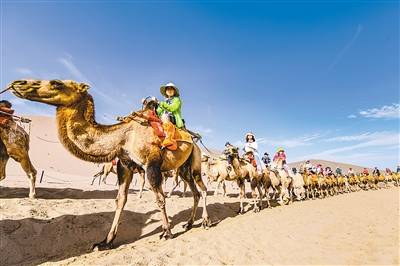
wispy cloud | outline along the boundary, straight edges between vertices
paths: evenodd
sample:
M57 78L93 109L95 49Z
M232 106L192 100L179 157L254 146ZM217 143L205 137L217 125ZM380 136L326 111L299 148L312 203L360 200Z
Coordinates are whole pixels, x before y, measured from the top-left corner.
M350 115L349 114L347 118L352 119L357 118L357 116L353 114Z
M367 132L355 135L353 135L339 136L326 139L323 141L330 142L346 142L359 141L372 140L376 139L385 138L392 135L393 133L385 131L381 131L383 132Z
M281 146L287 148L293 148L303 146L312 145L314 140L320 139L322 135L318 133L315 134L307 135L299 137L282 139L277 139L261 138L258 140L259 144L263 144L275 147Z
M21 68L16 68L15 71L16 72L19 74L24 76L25 77L32 77L34 76L34 72L30 69L29 68L25 68L19 67Z
M304 146L312 145L314 142L314 140L320 139L323 135L319 133L314 133L316 134L303 135L305 136L291 138L279 139L261 138L257 138L258 145L259 144L261 144L277 148L275 147L294 148ZM244 146L244 142L239 140L233 143L232 144L239 147L243 147Z
M210 128L206 127L202 125L192 126L193 131L197 132L201 135L203 135L210 136L213 132L214 131Z
M375 148L391 146L399 146L400 136L399 132L378 132L374 133L369 133L363 134L356 136L345 136L333 138L332 137L331 141L353 141L355 140L362 141L361 143L345 146L337 148L329 149L319 153L315 153L307 156L310 158L323 158L326 156L350 152L364 148L368 148L373 147Z
M329 65L328 70L330 70L334 68L339 62L348 50L353 46L363 29L363 26L360 24L358 24L355 32L352 37L346 44L339 52L336 56L332 63Z
M117 105L121 103L115 99L110 95L105 93L98 88L95 83L88 78L72 61L72 56L69 56L65 57L60 57L58 60L69 72L71 76L75 79L80 82L85 82L94 87L97 87L93 90L91 90L94 94L98 95L101 99L102 100L110 104L112 104Z
M363 110L359 112L360 116L368 118L374 118L393 119L399 119L400 117L400 104L395 104L395 103L391 105L385 105L379 108L373 108L365 110Z

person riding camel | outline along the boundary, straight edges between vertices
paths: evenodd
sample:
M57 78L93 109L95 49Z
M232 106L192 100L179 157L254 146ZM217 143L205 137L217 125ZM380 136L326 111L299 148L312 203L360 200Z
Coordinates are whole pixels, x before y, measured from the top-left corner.
M177 143L174 138L175 132L175 126L178 128L184 128L184 120L182 119L181 110L182 102L179 96L180 96L179 89L171 82L167 83L167 84L160 87L160 93L166 98L165 101L160 102L157 109L157 113L160 118L161 116L162 125L166 136L162 143L162 148L168 147L168 149L173 150L177 150Z
M273 159L273 162L276 163L280 160L282 161L282 166L284 170L288 173L290 173L289 172L286 160L286 156L285 152L283 148L278 148L276 153Z
M14 114L14 110L12 109L12 105L9 101L5 100L1 100L0 103L0 126L4 126L6 125L8 121L13 120L13 119L12 115Z
M268 167L271 161L268 153L266 152L265 152L263 157L262 158L263 164L264 162L265 167Z
M316 174L319 175L323 175L323 168L321 164L318 164L316 168Z
M156 109L158 105L158 100L153 96L149 96L147 97L142 99L142 104L143 104L142 108L143 112L141 113L135 113L140 116L141 116L147 120L152 128L153 128L155 133L158 137L163 138L165 137L165 134L163 128L161 119L157 116L156 111Z
M245 135L245 139L246 143L245 142L244 151L247 153L245 154L252 153L254 157L254 161L256 162L256 166L258 173L261 173L263 169L265 169L266 168L264 164L262 162L259 156L258 151L258 145L256 141L255 136L253 133L250 132Z
M367 168L363 168L363 172L361 173L365 176L368 176L369 174L369 172Z

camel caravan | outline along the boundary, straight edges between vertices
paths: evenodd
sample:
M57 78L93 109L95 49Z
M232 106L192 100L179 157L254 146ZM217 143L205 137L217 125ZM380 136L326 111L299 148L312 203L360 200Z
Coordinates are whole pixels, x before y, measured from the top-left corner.
M60 141L71 154L80 159L89 162L103 164L102 170L94 175L92 185L97 180L106 183L107 176L111 173L117 174L118 189L115 214L110 230L103 240L93 245L93 249L103 250L112 248L117 232L122 212L127 201L129 187L135 173L139 174L140 198L145 184L153 192L162 217L162 231L160 238L172 238L171 225L167 215L166 199L181 182L191 190L193 198L193 205L185 229L191 229L195 220L200 199L202 199L202 224L205 229L213 225L207 211L207 189L202 177L207 179L209 186L216 181L216 195L222 186L222 195L227 197L226 186L227 181L233 183L238 187L240 206L237 213L245 213L245 203L248 202L254 212L260 212L264 207L271 208L274 201L283 206L297 201L328 197L361 190L378 189L389 184L400 185L400 169L395 173L387 171L385 175L376 171L372 174L365 172L358 174L350 171L346 176L340 172L321 171L322 166L315 167L309 162L304 163L299 169L290 169L286 162L285 149L279 148L272 162L267 155L260 159L258 148L254 133L248 132L245 137L245 146L241 156L241 150L228 142L222 154L203 153L198 145L202 143L200 135L187 129L181 113L182 102L178 88L172 82L160 87L160 92L165 98L162 102L153 97L148 97L142 100L142 109L126 116L117 118L118 122L112 125L102 125L95 121L95 106L87 84L68 80L18 80L11 83L2 93L9 90L16 96L23 99L48 104L56 107L56 120ZM29 178L29 197L35 197L36 171L29 158L29 136L17 123L9 102L3 100L0 112L0 180L5 179L5 167L9 157L19 162ZM174 189L165 195L162 185L169 177L175 181ZM250 183L251 197L246 197L246 183Z

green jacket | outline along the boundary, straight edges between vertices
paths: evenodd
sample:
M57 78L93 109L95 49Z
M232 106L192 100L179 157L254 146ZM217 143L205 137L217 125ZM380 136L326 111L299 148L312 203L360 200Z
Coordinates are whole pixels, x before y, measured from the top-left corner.
M174 116L176 123L176 127L180 128L184 127L181 111L182 102L180 98L178 97L173 97L172 100L171 104L169 104L165 101L160 102L160 103L157 109L157 114L161 117L164 112L170 112Z

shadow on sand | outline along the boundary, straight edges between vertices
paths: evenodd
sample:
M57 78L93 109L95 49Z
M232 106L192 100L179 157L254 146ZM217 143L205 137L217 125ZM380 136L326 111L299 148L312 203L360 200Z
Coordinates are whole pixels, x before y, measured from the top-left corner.
M65 215L48 220L44 220L35 218L28 218L17 220L0 220L0 226L1 244L0 255L3 265L14 265L19 264L30 265L42 263L48 261L56 262L68 258L81 255L90 252L91 245L102 240L103 240L109 230L114 216L114 212L104 212L81 215ZM157 216L151 217L159 211L157 209L147 213L138 213L125 210L122 215L122 219L117 236L114 242L115 247L125 244L133 243L139 239L149 237L161 233L161 222ZM229 217L233 217L237 215L238 203L214 203L208 205L209 214L215 224ZM172 224L172 231L180 231L173 236L176 238L185 233L182 228L173 228L187 221L192 210L189 208L178 213L170 217ZM153 231L143 234L143 228L154 223L160 224ZM197 218L201 217L202 208L198 208ZM201 221L198 220L193 227L201 227Z
M115 199L117 194L118 189L110 190L85 190L69 188L36 188L36 198L41 199ZM29 188L11 187L0 187L0 198L5 198L9 199L16 198L28 198L29 192ZM130 189L128 194L136 194L139 190Z

